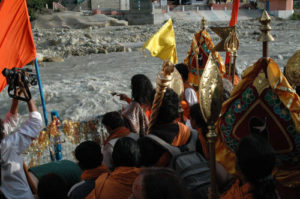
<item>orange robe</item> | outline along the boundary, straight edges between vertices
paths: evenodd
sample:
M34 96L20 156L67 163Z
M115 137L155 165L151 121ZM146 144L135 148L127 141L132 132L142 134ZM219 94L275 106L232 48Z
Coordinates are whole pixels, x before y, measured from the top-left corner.
M254 199L252 193L250 193L250 189L251 187L249 183L245 184L241 186L240 185L240 180L238 179L227 192L220 197L220 199Z
M118 138L124 137L130 134L130 130L128 128L124 127L120 127L116 129L115 129L113 133L105 140L104 145L106 145L109 141L113 139Z
M108 170L106 166L104 165L102 165L98 167L93 169L84 170L84 171L81 176L81 180L94 180L98 178L101 174L108 172Z
M138 175L139 174L139 170L138 168L130 167L117 167L113 172L109 173L110 172L102 174L100 177L99 176L95 183L95 187L91 192L86 198L87 199L127 199L132 193L132 185L135 179Z

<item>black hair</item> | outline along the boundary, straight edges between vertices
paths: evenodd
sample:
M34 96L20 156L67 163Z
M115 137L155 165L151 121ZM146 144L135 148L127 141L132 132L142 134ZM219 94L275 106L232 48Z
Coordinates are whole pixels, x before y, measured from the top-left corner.
M277 198L275 191L275 184L272 175L272 171L275 165L276 155L275 157L275 152L271 145L265 139L260 136L251 134L251 135L243 138L240 142L236 152L237 160L237 167L242 173L245 177L248 182L252 185L252 192L254 196L254 199L263 199L267 198L269 199L273 199Z
M165 151L161 146L149 138L145 137L141 137L140 139L139 137L138 143L140 148L141 158L141 166L150 167L150 166L154 166L158 161L162 155Z
M152 101L151 100L153 87L151 82L149 79L149 78L142 74L136 74L138 75L134 75L131 80L132 96L133 100L134 100L141 104L150 105Z
M102 124L106 126L107 126L113 130L120 127L125 126L125 125L124 121L120 113L116 111L112 111L114 112L109 112L105 114L104 115L102 119Z
M0 142L1 142L4 136L4 126L3 121L4 120L0 119Z
M56 198L63 199L67 199L67 193L68 191L67 186L65 182L59 175L52 173L51 173L41 177L38 184L38 195L39 199L52 199Z
M186 193L187 193L185 188L181 180L174 170L167 168L146 168L141 170L140 174L142 177L142 182L143 186L142 193L145 199L184 199L187 197Z
M187 81L188 80L188 76L189 72L187 65L183 64L185 63L179 63L181 64L176 64L175 66L177 70L180 74L183 80L183 81Z
M297 86L296 88L296 92L300 97L300 86Z
M198 127L201 128L204 135L208 132L208 128L207 124L204 119L200 109L200 104L199 103L192 105L190 108L190 115L191 119L195 120Z
M164 124L172 122L177 118L179 117L179 99L177 93L172 90L173 89L167 88L165 94L164 92L164 97L157 117L157 121L156 124Z
M140 165L140 151L138 143L133 139L128 137L122 137L124 138L120 138L116 143L113 150L112 156L113 164L114 168L122 166L133 167L139 167Z
M91 141L84 141L77 146L75 150L75 156L78 161L79 161L78 165L79 165L81 169L86 170L95 168L101 165L102 164L103 156L101 152L101 148L99 144L97 142Z

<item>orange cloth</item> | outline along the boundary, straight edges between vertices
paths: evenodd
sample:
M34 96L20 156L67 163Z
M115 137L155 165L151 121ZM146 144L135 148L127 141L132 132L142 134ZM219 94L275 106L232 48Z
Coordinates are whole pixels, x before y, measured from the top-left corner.
M172 144L174 146L180 146L186 144L189 139L190 135L190 130L187 126L180 122L178 122L179 130L179 131L176 137L173 139Z
M269 84L273 90L275 94L277 94L280 100L283 104L290 112L291 117L295 125L297 132L300 132L300 99L298 95L294 92L292 88L289 84L287 80L281 72L279 67L270 57L267 61L262 58L257 61L253 66L247 68L244 72L242 79L238 85L234 89L231 95L230 99L223 103L221 112L221 116L217 122L217 131L219 135L216 142L216 160L224 166L224 167L229 173L234 174L235 172L235 160L236 158L234 152L229 149L226 144L223 136L220 132L221 127L219 122L224 116L227 110L232 103L237 97L241 95L244 90L251 85L262 69L263 69L266 74ZM276 180L280 183L282 183L287 186L295 186L300 184L299 180L294 179L295 176L299 176L300 169L292 170L288 168L276 168L278 169L274 175Z
M108 172L108 170L106 166L104 165L102 165L98 167L93 169L84 170L84 171L81 176L81 180L94 180L98 178L101 174Z
M127 199L132 193L132 185L135 179L138 175L139 174L139 170L138 168L130 167L117 167L113 172L109 173L105 173L103 174L99 177L98 178L95 183L95 188L91 192L86 198L87 199Z
M220 199L253 199L253 194L249 192L251 187L248 183L241 186L240 185L240 180L236 180L235 185L234 183L230 190L228 190L225 194L220 197Z
M11 69L14 67L20 68L27 64L34 59L36 55L36 51L34 43L27 9L26 0L2 0L0 4L0 68L0 91L2 91L6 85L6 78L2 74L2 69L7 68Z
M124 137L130 134L130 130L128 128L124 127L120 127L116 129L115 129L113 133L108 137L104 143L105 146L110 140L117 138Z
M203 154L207 160L208 160L210 156L209 157L209 152L208 145L205 138L202 133L202 129L200 128L197 129L198 134L198 138L200 141L202 148Z
M141 105L142 109L144 110L145 114L147 117L150 122L151 108L153 108L149 105Z
M184 121L185 120L190 118L190 108L187 101L185 100L181 100L180 103L183 110Z

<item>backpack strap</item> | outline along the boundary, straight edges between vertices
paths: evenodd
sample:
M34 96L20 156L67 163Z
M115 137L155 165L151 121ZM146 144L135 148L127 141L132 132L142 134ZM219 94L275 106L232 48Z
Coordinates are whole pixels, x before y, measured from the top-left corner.
M173 156L175 156L181 153L180 149L174 146L173 146L166 142L162 139L157 136L152 134L147 134L149 135L144 136L152 140L156 143L161 146L165 149Z
M190 137L188 142L186 142L188 143L183 146L189 150L187 151L196 151L196 145L198 137L198 132L197 132L194 130L190 130L191 134L190 132Z

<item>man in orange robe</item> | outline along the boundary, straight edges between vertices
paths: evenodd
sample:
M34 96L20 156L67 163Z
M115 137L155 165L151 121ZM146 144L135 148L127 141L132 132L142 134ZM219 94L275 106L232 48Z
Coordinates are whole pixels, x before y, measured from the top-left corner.
M95 180L102 174L108 172L108 170L106 166L105 165L101 165L103 157L101 152L101 148L99 144L95 142L91 141L85 141L76 147L75 152L75 156L78 161L79 161L78 164L82 170L84 170L81 176L82 181L72 186L73 187L69 190L68 197L68 198L73 199L83 198L85 197L94 189L95 185Z
M140 156L140 152L139 147L136 141L131 138L127 137L122 137L124 138L119 139L115 145L114 150L112 155L114 166L115 167L114 171L105 173L100 176L96 181L95 188L91 192L85 199L127 199L132 193L132 185L135 179L139 173L139 169L135 167L139 166Z
M130 134L130 129L126 128L124 122L120 113L115 111L116 112L109 112L104 115L102 120L102 124L104 125L106 129L109 134L109 137L105 140L104 144L103 153L103 164L107 166L110 169L112 166L112 156L113 148L116 142L119 138L127 136Z

